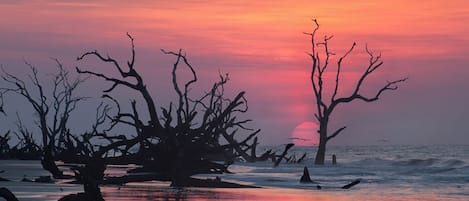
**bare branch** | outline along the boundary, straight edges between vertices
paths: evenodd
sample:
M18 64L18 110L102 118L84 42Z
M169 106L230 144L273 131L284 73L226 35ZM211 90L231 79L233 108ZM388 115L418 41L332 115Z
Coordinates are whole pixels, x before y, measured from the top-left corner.
M356 45L355 41L350 48L337 60L337 70L335 76L335 83L330 97L330 101L326 104L326 98L324 94L325 87L324 84L325 79L324 74L327 70L330 58L330 55L334 55L329 50L328 43L332 38L332 36L324 36L323 42L315 43L315 34L320 26L315 19L315 26L312 33L304 33L311 37L311 42L312 52L308 54L312 61L312 66L310 79L312 84L316 102L317 112L313 115L319 122L319 127L320 140L317 154L315 160L315 164L323 164L326 148L326 142L340 134L345 128L345 127L340 128L331 135L328 135L328 125L332 114L334 110L339 104L351 102L355 100L362 100L366 102L372 102L378 100L381 95L386 91L398 89L398 84L407 80L407 78L396 80L389 82L379 89L374 96L368 97L361 95L361 89L363 84L369 75L376 71L383 65L383 61L381 59L381 53L376 55L368 48L368 44L364 47L369 57L369 61L364 71L359 78L350 95L343 97L338 97L339 92L340 76L342 69L342 63L353 50ZM323 46L324 48L323 64L321 66L321 59L320 55L316 49L317 46Z
M87 56L94 56L106 63L111 63L119 72L122 78L122 79L110 77L103 74L90 71L84 71L76 67L77 72L81 74L88 74L93 76L102 78L112 83L112 85L110 88L103 91L104 93L108 93L113 91L118 85L123 85L128 87L139 92L142 96L146 103L146 104L150 118L151 127L160 128L162 127L159 120L158 114L156 110L156 106L154 101L147 89L140 74L136 71L134 67L135 61L135 52L134 39L128 32L127 35L131 42L131 59L127 63L128 69L127 71L123 70L117 61L109 56L105 57L95 50L96 51L87 52L77 58L77 60L83 60ZM136 81L136 83L132 83L123 79L127 78L134 78Z
M331 102L333 102L334 101L338 91L339 83L339 76L341 71L341 67L343 59L345 59L353 50L356 45L356 43L354 42L349 50L341 57L339 59L337 63L337 71L336 75L335 86L333 94L331 98Z
M362 100L366 102L372 102L378 100L381 95L384 91L391 90L397 90L398 88L397 83L404 82L409 78L405 78L401 79L389 82L389 80L386 85L385 85L378 91L374 97L368 98L363 96L359 94L358 93L355 97L358 99Z
M328 141L333 138L340 134L345 128L346 130L346 126L342 127L337 130L331 135L327 137L327 141Z
M138 90L138 88L136 84L128 83L130 82L120 80L116 78L112 78L107 76L103 74L97 73L90 71L83 71L76 67L76 69L77 73L82 74L87 74L102 78L106 80L107 81L113 82L113 84L109 89L103 90L104 93L108 93L112 91L115 87L119 85L123 85L135 90Z

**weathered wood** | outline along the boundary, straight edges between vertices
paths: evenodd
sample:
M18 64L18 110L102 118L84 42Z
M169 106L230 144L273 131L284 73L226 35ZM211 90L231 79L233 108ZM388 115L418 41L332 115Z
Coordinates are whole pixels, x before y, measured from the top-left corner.
M214 83L211 89L199 98L189 97L189 91L193 83L197 81L197 73L181 49L176 52L161 50L165 54L175 56L175 60L172 66L172 86L178 96L174 105L170 103L169 107L161 107L161 113L157 113L155 100L149 93L140 74L134 66L135 53L134 40L131 36L127 34L131 42L131 59L125 66L120 64L116 59L103 55L97 51L86 52L77 58L81 61L87 57L95 57L103 62L111 64L119 73L119 77L113 77L103 74L78 68L75 70L80 74L85 74L103 79L113 84L110 88L104 91L104 97L115 103L117 107L117 114L113 116L107 115L113 122L111 128L118 124L125 124L135 128L136 134L132 137L111 136L106 133L94 133L94 135L108 140L110 144L104 144L94 151L94 155L107 158L107 154L111 151L117 152L130 163L135 163L143 166L133 171L152 173L170 177L174 180L185 179L196 174L211 174L228 173L227 167L236 157L240 156L247 160L256 160L256 156L249 155L249 149L254 155L257 142L248 143L260 131L244 127L250 120L239 120L235 114L245 113L248 108L244 90L240 92L232 99L227 98L224 92L224 87L228 80L228 75L220 75L220 80ZM115 100L110 94L116 87L121 85L138 92L145 103L147 107L145 111L151 120L143 120L137 109L137 100L131 100L131 112L121 112L119 101ZM178 72L181 67L186 67L193 77L181 85L178 80ZM241 142L234 135L240 130L246 130L251 132ZM226 164L217 164L210 159L214 156L223 156ZM131 154L127 151L134 146L140 146L137 154ZM220 143L222 137L229 143L225 145ZM111 164L118 161L106 160L106 164ZM132 177L121 178L122 182ZM107 181L117 182L116 179ZM234 149L234 153L227 153ZM266 158L266 154L261 157Z
M180 180L176 183L172 182L171 186L176 187L189 187L210 188L260 188L260 187L249 185L237 184L235 183L222 181L218 177L214 179L205 179L189 178L182 180Z
M65 177L55 162L61 160L66 163L81 163L74 169L76 180L84 185L85 195L100 195L99 185L106 183L125 183L130 181L143 179L134 175L118 178L104 178L104 171L109 164L137 164L142 167L134 169L146 173L155 173L152 179L172 181L176 184L191 185L212 185L189 177L198 174L216 174L229 173L228 166L240 156L248 161L264 160L274 154L270 151L265 152L259 159L256 155L257 140L256 136L260 130L246 127L251 120L241 118L237 115L247 113L248 105L244 90L229 98L225 93L225 86L229 79L228 74L222 74L209 90L194 98L188 95L193 83L197 82L197 74L181 49L177 52L163 51L164 54L175 56L175 60L172 66L172 86L178 97L166 107L157 105L156 97L151 96L141 75L135 67L135 52L134 39L128 34L131 44L131 59L123 65L115 59L95 51L86 52L76 59L83 60L93 56L102 62L110 64L118 73L114 76L77 68L76 73L104 79L112 85L103 92L103 102L116 105L112 107L103 103L97 107L96 120L89 132L78 135L72 135L67 127L68 120L77 103L86 97L75 96L72 92L84 79L69 80L69 74L57 60L58 72L53 76L52 97L47 96L47 90L42 85L36 68L27 63L32 72L30 76L33 87L29 87L28 83L4 71L3 80L9 84L9 88L0 88L0 97L7 93L15 93L24 97L33 107L38 117L37 121L42 134L42 141L39 148L43 168L48 171L58 180ZM117 86L124 86L133 91L137 92L139 96L130 101L130 109L124 112L120 106L121 102L112 97L112 93ZM183 67L187 67L193 78L180 84L182 79L178 79L178 73ZM134 133L116 134L118 125L126 125L134 128ZM223 163L213 160L211 156L222 156ZM145 107L142 111L137 103L143 103ZM25 141L30 140L28 135L24 135ZM222 186L228 184L220 182Z
M62 174L55 164L55 156L57 149L63 142L64 137L69 134L68 122L71 113L76 107L77 103L85 99L85 97L75 96L73 92L85 80L78 77L74 80L71 80L68 73L57 59L53 59L57 65L57 72L52 76L53 86L48 94L45 86L39 78L38 69L30 63L24 62L30 69L32 73L28 75L31 85L14 75L9 73L2 69L3 73L2 78L8 85L0 88L0 96L2 97L8 93L13 93L21 96L29 102L33 108L36 115L34 115L42 136L42 148L41 146L42 156L41 163L44 169L50 172L56 178L60 178ZM36 146L34 140L30 140L28 135L23 135L25 143L31 143ZM28 130L22 130L19 122L19 128L20 132ZM27 144L26 146L32 146Z
M104 173L106 166L103 159L97 156L90 158L84 166L78 166L73 169L76 175L75 177L77 181L82 184L84 189L84 193L81 193L64 197L64 199L71 199L86 198L85 200L93 200L99 201L103 200L99 186L104 177Z
M384 91L392 91L398 89L398 84L407 80L407 78L389 81L380 88L378 90L373 96L366 96L362 95L362 86L366 79L374 72L382 66L381 54L375 56L365 45L365 50L369 57L369 62L364 71L359 77L358 81L352 88L352 92L350 95L342 97L337 97L339 89L340 74L343 60L353 51L356 46L355 41L352 45L337 61L337 69L335 75L334 89L329 91L333 93L325 92L324 84L327 72L331 58L331 55L336 55L329 50L329 42L334 36L325 36L323 40L318 42L316 40L316 33L319 28L319 24L316 19L313 19L315 27L311 33L304 33L310 36L311 46L311 52L307 54L311 57L312 63L310 78L316 100L316 111L315 115L316 119L319 123L319 145L315 159L315 164L322 165L324 164L326 148L327 142L340 134L346 127L341 127L331 134L328 131L329 120L335 108L339 105L351 102L357 100L361 100L367 102L373 102L378 100ZM328 94L332 94L328 98Z
M0 190L0 197L4 198L5 199L7 200L5 201L18 201L18 200L14 194L8 189L7 188L1 187Z
M76 193L78 194L73 194L67 195L59 199L58 201L103 201L105 200L101 197L94 197L89 195L85 193Z
M309 172L307 167L305 166L304 168L302 177L300 179L300 183L313 183L313 181L311 180Z
M306 158L307 154L308 153L304 153L296 162L297 163L302 163L305 158Z
M341 187L343 189L348 189L360 183L361 181L361 179L357 179L352 182L348 184Z
M278 156L278 157L274 164L274 167L277 167L280 163L282 160L283 158L284 160L286 153L287 155L288 150L292 148L295 145L292 143L290 143L286 145L284 150L280 156Z

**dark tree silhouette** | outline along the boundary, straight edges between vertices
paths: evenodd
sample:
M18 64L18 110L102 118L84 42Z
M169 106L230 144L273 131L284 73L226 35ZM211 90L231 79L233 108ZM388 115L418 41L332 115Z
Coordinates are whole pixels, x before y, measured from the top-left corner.
M103 144L92 153L93 158L101 158L104 164L131 163L142 165L142 167L130 171L130 173L138 172L145 173L146 177L128 175L121 178L107 178L103 183L124 183L132 181L159 180L171 181L173 186L210 186L206 181L191 178L192 175L201 174L226 173L228 167L236 157L241 157L248 161L265 160L270 153L269 150L260 157L255 156L255 148L258 142L255 137L260 130L254 130L245 126L251 119L240 120L238 115L247 112L248 108L244 92L240 92L233 98L226 98L224 85L229 81L228 75L221 75L219 81L213 84L212 88L198 98L193 98L189 94L192 85L198 81L197 73L182 50L175 52L162 50L163 54L176 57L172 67L172 84L177 96L176 101L158 110L156 99L150 94L142 77L135 67L135 52L134 39L127 33L131 43L131 58L124 66L109 56L104 56L97 51L91 51L79 56L77 60L83 60L88 57L94 57L117 70L119 77L114 77L92 71L75 68L79 74L84 74L103 79L111 84L110 88L103 90L103 97L116 105L117 111L115 115L109 114L109 110L103 112L101 117L108 117L111 121L110 128L92 132L91 138L99 137L106 140L108 144ZM121 86L137 92L141 95L130 102L131 112L125 112L121 110L121 102L113 98L112 91ZM109 133L117 125L129 125L135 129L135 135L113 135ZM186 66L192 78L181 84L177 78L177 69ZM139 98L143 99L144 110L136 105ZM133 154L128 150L135 147L139 150ZM112 150L116 157L107 157ZM246 131L245 135L236 135L242 131ZM219 163L214 159L222 159L224 163ZM148 116L150 119L143 119L142 116ZM230 184L220 182L216 185ZM140 115L142 111L148 115ZM222 141L228 142L224 145Z
M23 124L18 113L17 114L17 120L16 127L17 125L17 130L13 132L15 134L19 141L15 146L10 149L9 157L16 159L37 160L41 158L42 154L42 150L41 148L36 142L33 137L33 133L28 130Z
M11 137L10 136L10 131L7 131L2 137L0 134L0 159L3 159L8 158L10 151L10 145L8 143Z
M54 59L57 65L58 71L53 77L53 82L52 91L48 93L47 89L38 77L38 72L37 68L25 61L31 70L32 74L28 75L30 83L14 75L7 72L2 68L3 73L2 78L8 85L0 88L0 98L9 93L14 93L19 95L26 99L32 106L37 116L37 123L42 135L42 156L41 163L44 169L50 172L56 179L64 176L55 163L55 156L67 135L69 135L68 122L71 112L75 109L78 102L82 101L85 97L74 96L74 91L85 79L78 78L70 80L68 72L64 69L61 63L56 59Z
M18 201L18 200L14 194L8 189L3 187L1 187L0 190L0 197L4 198L7 201Z
M357 43L353 43L349 50L344 53L337 61L337 69L335 75L335 84L330 97L326 96L324 87L325 77L324 73L328 70L330 60L330 56L335 54L329 50L328 42L332 39L333 36L325 36L324 39L318 42L316 40L316 33L319 28L319 25L316 19L313 20L315 27L311 33L304 33L311 37L312 51L308 53L312 60L312 68L310 77L316 100L317 113L315 113L315 117L319 123L319 145L315 160L315 164L324 164L326 149L326 144L332 139L339 135L346 127L339 128L332 133L328 132L328 127L331 115L337 106L345 103L349 103L355 100L361 100L367 102L373 102L378 100L384 91L397 90L398 88L397 83L406 81L408 79L406 78L386 82L373 96L366 96L361 93L362 86L367 77L377 70L382 66L381 54L376 55L366 47L365 49L369 57L369 62L365 70L360 76L350 95L342 97L338 97L340 75L343 61L354 49ZM322 50L318 48L322 46Z

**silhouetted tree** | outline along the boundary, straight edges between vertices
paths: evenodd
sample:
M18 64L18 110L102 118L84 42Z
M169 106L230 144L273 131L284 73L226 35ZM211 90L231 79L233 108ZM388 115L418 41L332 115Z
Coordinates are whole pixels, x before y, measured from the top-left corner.
M0 197L5 199L7 201L18 201L18 200L14 194L8 189L3 187L1 187L0 190Z
M315 18L314 21L315 27L311 33L304 33L311 37L312 50L309 54L312 60L312 68L310 77L316 99L316 104L317 112L315 113L315 117L319 123L319 144L315 159L315 164L324 164L324 160L326 149L326 144L332 139L340 134L346 127L342 127L336 130L332 133L328 132L328 127L331 116L335 108L339 105L357 100L361 100L367 102L373 102L378 100L385 91L398 89L397 83L406 81L407 78L386 82L373 96L366 96L361 93L362 86L367 77L381 67L383 63L381 59L381 54L376 55L366 47L365 49L369 57L369 62L365 70L360 76L350 95L342 97L338 97L340 76L343 60L354 50L356 43L353 44L347 52L337 60L337 69L335 75L335 84L330 97L326 97L324 86L325 77L324 73L328 70L331 55L335 55L329 49L328 43L332 38L332 36L326 36L320 42L316 42L316 33L320 26ZM323 46L322 50L317 48Z
M110 164L125 160L129 163L143 164L143 167L132 171L155 173L156 177L148 176L144 179L170 180L174 186L186 186L197 180L189 177L195 174L223 173L228 172L227 168L234 158L239 156L249 160L254 160L258 157L249 155L249 151L257 144L257 139L252 143L248 142L256 137L259 130L248 129L245 125L252 120L240 120L238 114L246 113L248 109L244 91L240 92L233 98L227 98L224 92L224 87L228 80L228 75L221 75L219 81L214 83L211 89L197 98L189 96L190 87L198 80L196 72L182 51L175 52L162 50L163 53L175 57L172 70L172 84L177 96L176 101L171 103L159 111L153 96L151 96L143 79L135 67L135 52L134 39L128 34L131 44L131 58L124 66L109 56L104 56L97 51L87 52L77 58L81 61L87 57L94 57L103 62L108 63L119 72L119 77L113 77L100 73L76 68L78 73L101 78L113 84L103 91L103 96L117 106L117 111L116 115L105 114L111 121L110 128L96 132L92 136L108 140L108 144L103 144L93 153L93 157L104 158L104 164ZM150 119L144 120L137 107L137 99L130 100L131 112L122 112L119 101L112 97L112 92L119 86L123 86L139 93L144 103L144 111ZM135 135L113 135L109 133L118 124L132 126L135 130ZM177 78L177 71L183 64L192 75L189 80L181 84ZM221 155L226 164L215 162L213 158ZM244 137L234 136L242 130L250 132ZM117 153L118 157L105 157L110 151ZM128 152L133 146L138 148L137 154ZM127 183L132 179L128 177L124 179ZM222 145L222 138L228 143Z
M63 141L67 134L69 136L68 122L71 112L75 109L78 102L82 101L85 97L74 96L74 91L85 79L78 78L70 80L68 72L64 69L62 65L58 60L54 59L57 65L58 71L53 77L53 82L52 91L48 93L45 89L47 89L38 77L38 72L37 68L27 62L25 62L29 67L32 73L28 76L30 83L27 82L12 74L7 72L2 68L3 73L2 78L9 86L0 88L0 98L9 93L15 93L25 98L32 106L37 116L37 123L42 135L42 151L43 153L41 163L44 169L49 171L55 178L59 178L63 176L62 172L58 168L55 163L55 156L57 149Z
M41 153L42 151L41 147L36 142L33 137L33 133L30 132L23 124L20 118L18 113L16 113L17 118L16 127L17 125L17 130L13 132L15 134L19 141L14 147L12 147L9 154L11 158L15 159L30 160L36 160L40 159L43 154Z
M9 143L8 143L11 137L10 136L10 131L7 131L2 137L0 134L0 159L8 158L10 150L10 146Z

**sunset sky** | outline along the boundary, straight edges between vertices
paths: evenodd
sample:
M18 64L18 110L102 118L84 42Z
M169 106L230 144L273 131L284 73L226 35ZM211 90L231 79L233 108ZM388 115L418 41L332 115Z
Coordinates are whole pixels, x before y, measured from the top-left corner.
M444 144L469 142L469 48L469 6L466 0L439 1L364 1L209 1L203 0L181 1L108 1L8 0L0 2L0 64L8 71L22 76L27 70L24 60L36 65L46 80L53 69L54 63L50 58L57 58L72 71L75 66L100 72L114 72L110 66L98 65L94 62L78 62L74 59L86 50L96 50L125 62L130 56L130 43L125 34L129 32L135 39L137 58L136 69L141 71L152 94L165 106L174 92L169 89L170 72L174 58L163 55L159 49L174 50L183 49L196 69L201 80L195 87L194 92L206 90L217 79L219 72L230 74L229 90L234 93L245 89L251 111L244 117L254 120L252 127L262 129L260 138L262 144L280 144L289 142L292 133L303 136L314 129L314 106L314 96L309 78L311 61L305 52L310 51L311 45L308 36L303 34L314 29L311 19L316 17L321 25L318 36L335 35L330 44L331 51L340 56L356 41L358 46L345 62L343 68L341 94L345 96L368 61L364 53L365 43L373 51L382 53L384 66L365 83L364 94L370 94L389 80L410 77L398 90L384 94L380 101L369 104L358 102L340 106L332 117L331 129L344 125L348 128L332 142L336 144ZM93 78L83 90L84 94L99 94L99 90L108 85ZM15 121L14 107L8 107L9 116L0 116L0 134ZM83 109L76 114L77 120L94 111ZM121 90L119 95L128 99L128 90ZM16 107L23 108L19 101Z

